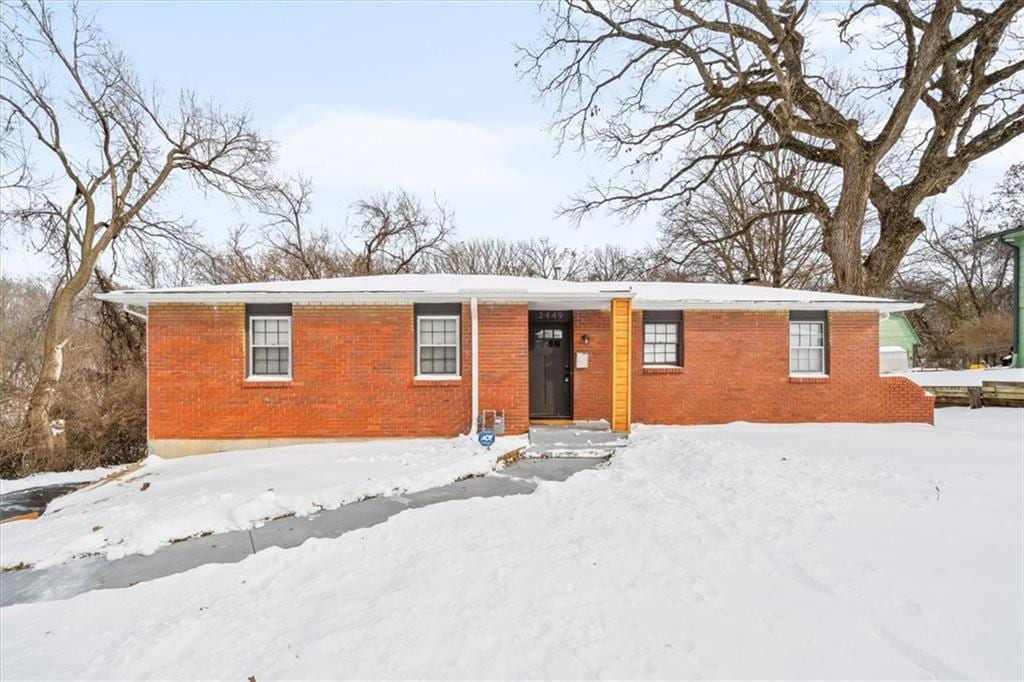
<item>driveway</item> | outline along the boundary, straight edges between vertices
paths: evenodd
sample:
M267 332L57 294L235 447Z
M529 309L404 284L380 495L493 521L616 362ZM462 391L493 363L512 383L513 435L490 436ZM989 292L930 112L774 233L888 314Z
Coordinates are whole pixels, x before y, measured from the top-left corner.
M353 530L374 526L401 512L449 501L481 497L531 494L541 481L564 481L579 471L596 468L607 462L608 457L553 457L519 460L494 473L404 495L366 499L306 517L287 516L269 521L257 528L192 538L164 547L149 555L136 554L112 561L99 557L76 559L47 569L7 571L0 582L0 606L65 598L93 590L120 588L182 572L209 563L234 563L269 547L296 547L311 538L334 538ZM48 501L60 493L50 490L66 486L49 486L4 495L3 504L8 505L7 497L40 491L10 505L40 504L44 498ZM72 483L70 490L80 485Z
M55 498L73 491L89 483L76 482L35 487L23 489L0 495L0 521L2 521L31 512L42 514L49 502Z

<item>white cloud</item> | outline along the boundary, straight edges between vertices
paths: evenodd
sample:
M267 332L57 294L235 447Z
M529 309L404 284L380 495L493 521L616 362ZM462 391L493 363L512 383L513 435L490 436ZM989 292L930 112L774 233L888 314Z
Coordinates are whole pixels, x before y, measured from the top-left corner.
M546 236L559 243L576 246L595 245L611 242L639 246L654 236L654 219L636 221L627 232L615 217L595 216L578 229L556 214L559 206L584 186L589 175L608 172L601 162L569 153L553 156L553 140L541 126L505 125L374 112L352 108L333 108L322 110L304 110L289 115L275 127L274 136L279 142L282 167L310 176L316 188L314 222L339 226L339 214L359 196L402 187L425 199L435 195L455 211L457 230L462 237L496 236L511 239Z
M489 191L523 189L531 183L531 176L514 163L516 151L539 141L542 133L519 127L486 126L470 122L374 113L345 108L289 115L277 128L274 135L281 143L281 162L284 167L301 171L314 177L319 187L346 190L402 187L419 192Z

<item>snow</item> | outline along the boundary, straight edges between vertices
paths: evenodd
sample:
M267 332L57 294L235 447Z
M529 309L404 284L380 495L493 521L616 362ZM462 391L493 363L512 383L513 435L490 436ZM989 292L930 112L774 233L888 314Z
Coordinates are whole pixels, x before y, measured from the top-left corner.
M367 497L425 489L492 470L499 455L526 444L526 437L502 437L488 450L467 436L454 439L404 439L314 444L237 451L175 459L147 458L141 468L122 478L55 499L37 521L4 525L0 557L0 566L27 564L40 569L81 555L100 554L114 560L132 554L149 554L170 542L208 532L221 532L254 527L266 520L290 514L302 516Z
M826 305L840 303L881 303L896 304L900 302L890 299L859 296L841 293L823 292L750 285L740 285L707 283L652 282L629 282L629 288L636 293L635 305L640 308L660 303L684 303L688 307L698 307L702 303L760 303L767 302L790 303L820 303ZM918 306L904 303L904 309L912 309Z
M98 468L60 472L44 472L17 479L0 479L0 494L5 494L32 488L53 485L76 483L87 483L95 481L120 471L122 467L98 467Z
M733 425L697 427L638 427L629 445L605 469L581 472L564 483L544 483L532 495L447 502L398 514L381 525L287 550L267 549L235 565L210 565L122 590L95 591L70 599L0 609L0 676L4 679L306 679L315 678L608 679L887 679L960 678L1019 679L1022 674L1022 414L1019 410L947 408L936 412L936 425Z
M676 282L581 282L494 275L398 274L376 276L213 285L179 288L128 290L99 294L97 298L128 304L181 301L328 301L367 302L381 300L467 300L474 295L486 301L499 300L523 301L554 300L582 303L588 301L607 303L612 297L632 298L637 308L698 308L707 307L740 309L810 307L821 309L845 309L895 311L913 309L919 305L894 300L834 293L745 285Z
M984 381L1017 382L1024 382L1024 368L1001 367L997 368L958 370L913 370L899 373L921 386L934 386L938 387L953 386L981 386Z

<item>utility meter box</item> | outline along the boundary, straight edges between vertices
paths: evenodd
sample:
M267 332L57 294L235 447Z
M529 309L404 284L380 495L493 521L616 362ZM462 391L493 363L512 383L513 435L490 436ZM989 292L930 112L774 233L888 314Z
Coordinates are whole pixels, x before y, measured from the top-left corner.
M498 410L488 409L482 411L477 420L477 429L480 430L487 428L491 429L496 435L503 435L505 428L505 414L504 410Z

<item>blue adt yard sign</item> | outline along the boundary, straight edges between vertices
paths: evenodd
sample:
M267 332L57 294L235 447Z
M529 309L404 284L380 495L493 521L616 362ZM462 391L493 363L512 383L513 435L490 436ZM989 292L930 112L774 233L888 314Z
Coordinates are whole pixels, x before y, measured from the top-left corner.
M486 428L479 432L478 436L478 440L481 445L485 447L489 447L493 445L496 439L494 431Z

